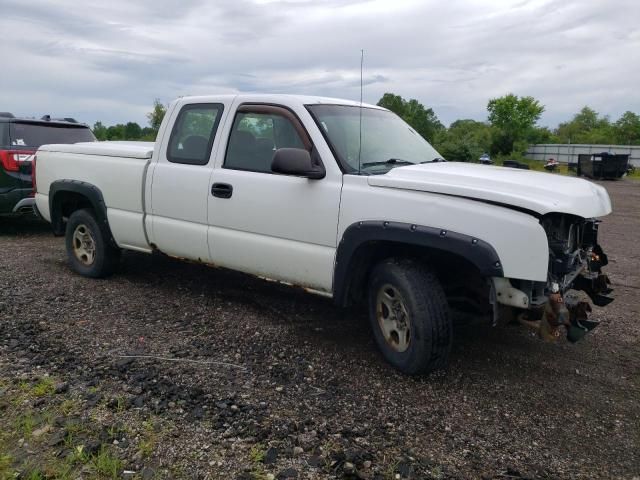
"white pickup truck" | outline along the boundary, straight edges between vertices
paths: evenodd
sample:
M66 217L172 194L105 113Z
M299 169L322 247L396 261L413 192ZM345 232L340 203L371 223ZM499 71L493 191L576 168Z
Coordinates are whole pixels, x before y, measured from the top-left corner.
M150 253L156 251L288 283L331 296L337 305L367 304L375 338L386 360L409 375L446 366L452 341L452 316L458 312L482 316L496 324L518 312L543 310L552 296L561 296L572 287L585 290L598 305L611 301L601 269L607 259L597 242L598 218L612 212L606 189L584 180L509 168L439 161L439 153L396 115L381 107L328 98L259 94L184 97L170 104L155 143L100 142L41 146L36 155L36 208L58 236L66 233L66 247L72 269L88 277L103 277L115 271L121 249Z

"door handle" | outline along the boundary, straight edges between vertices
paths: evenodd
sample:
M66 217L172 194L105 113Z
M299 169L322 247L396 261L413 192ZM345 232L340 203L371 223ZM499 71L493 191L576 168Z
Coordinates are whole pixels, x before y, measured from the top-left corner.
M214 197L223 198L227 199L232 196L233 189L232 185L225 183L214 183L211 188L211 192Z

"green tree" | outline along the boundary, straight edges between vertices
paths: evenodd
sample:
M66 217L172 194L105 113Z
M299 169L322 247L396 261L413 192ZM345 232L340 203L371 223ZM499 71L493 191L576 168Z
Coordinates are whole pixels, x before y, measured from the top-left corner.
M454 161L463 161L468 162L476 160L485 152L489 151L492 141L491 128L488 124L469 119L464 119L453 122L448 129L443 129L439 131L434 142L434 146L447 160Z
M557 139L559 143L570 143L577 144L581 143L590 144L608 144L615 143L614 136L614 131L607 116L601 116L592 108L585 106L575 115L571 121L562 123L558 127L555 132Z
M489 113L488 119L495 131L493 138L492 151L496 153L511 154L514 150L514 145L518 145L520 151L534 131L536 124L544 110L544 106L537 100L530 96L522 97L513 94L509 94L502 97L492 99L488 102L487 109Z
M147 116L150 126L155 133L157 133L159 129L167 109L161 102L157 97L154 101L153 108L151 112L147 113L146 117Z
M404 114L406 101L400 96L392 93L385 93L378 102L377 105L387 109L397 114L398 116L403 117Z
M627 111L617 120L613 126L614 135L616 140L615 143L629 145L636 145L640 144L640 116L637 114L630 111Z
M124 131L125 127L122 123L107 127L107 133L106 131L107 140L114 141L121 140L125 140L125 135Z
M132 122L128 122L124 127L124 132L123 132L125 140L139 140L142 135L142 129L138 123Z
M93 127L93 132L97 140L102 141L107 140L107 128L103 125L101 121L96 121Z
M388 109L395 113L413 127L413 129L429 142L433 142L436 136L436 133L443 129L444 127L437 117L432 108L427 108L415 99L405 100L401 96L390 93L385 93L382 98L378 101L377 105Z

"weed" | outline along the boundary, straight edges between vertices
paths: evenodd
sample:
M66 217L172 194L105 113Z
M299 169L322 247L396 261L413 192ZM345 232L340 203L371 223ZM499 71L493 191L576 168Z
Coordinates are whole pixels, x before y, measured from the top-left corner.
M395 479L396 470L400 462L398 461L394 461L388 465L383 475L385 479Z
M432 468L431 467L430 473L431 477L436 480L439 480L443 478L443 473L440 467L436 466Z
M22 436L26 438L30 437L32 433L34 428L37 424L36 420L30 411L20 416L16 419L15 430Z
M256 464L263 462L265 457L266 451L264 444L259 443L252 446L249 455L252 462Z
M25 478L25 480L44 480L44 476L41 471L37 468L35 469L30 471L26 476L20 478Z
M122 469L122 462L116 457L111 454L107 448L102 447L97 455L93 457L92 462L91 462L97 473L102 476L113 479L117 479Z
M118 413L122 413L126 408L126 399L122 396L118 396L116 399L116 410Z
M151 456L155 448L157 440L156 433L152 421L146 421L142 423L144 428L143 438L139 444L139 450L144 458Z
M69 464L83 464L87 463L89 459L89 455L84 451L84 445L77 445L72 451L68 458Z
M13 459L9 454L0 453L0 480L6 480L14 478L12 467Z
M31 390L31 394L36 397L42 397L50 395L55 392L55 384L53 380L49 377L44 377L39 381L35 384Z
M76 410L77 406L77 402L71 399L66 399L59 405L59 409L62 414L66 416L70 415L72 412Z

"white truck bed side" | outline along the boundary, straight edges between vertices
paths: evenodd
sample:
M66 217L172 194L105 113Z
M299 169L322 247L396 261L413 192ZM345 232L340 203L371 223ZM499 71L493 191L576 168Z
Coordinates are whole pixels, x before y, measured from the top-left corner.
M141 251L150 251L143 225L144 210L143 205L144 178L147 166L152 157L154 144L145 142L97 142L91 143L64 145L46 145L37 151L37 166L36 175L38 187L36 202L38 209L46 220L50 221L49 202L48 193L52 182L66 179L88 183L97 187L102 193L107 209L107 215L112 234L118 246Z

